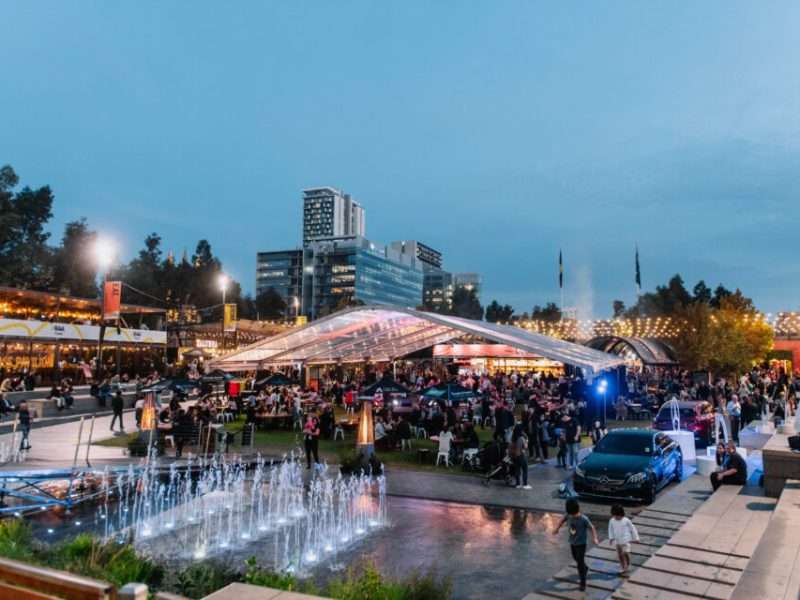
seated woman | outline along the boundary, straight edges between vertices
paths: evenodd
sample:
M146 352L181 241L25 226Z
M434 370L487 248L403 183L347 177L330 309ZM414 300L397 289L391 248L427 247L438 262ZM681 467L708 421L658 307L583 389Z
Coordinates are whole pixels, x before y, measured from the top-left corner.
M59 411L63 410L65 406L60 387L55 384L51 389L48 395L48 399L53 400L56 406Z

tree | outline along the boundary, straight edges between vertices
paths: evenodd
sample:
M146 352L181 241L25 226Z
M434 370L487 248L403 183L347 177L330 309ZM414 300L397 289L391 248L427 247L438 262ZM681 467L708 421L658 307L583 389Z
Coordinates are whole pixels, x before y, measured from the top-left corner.
M285 317L287 305L282 296L273 288L269 287L257 295L255 301L255 305L259 318L266 319L279 319Z
M555 302L548 302L544 307L537 305L534 306L532 311L531 318L532 320L536 320L553 322L561 320L562 316L561 310Z
M613 318L620 318L624 315L625 311L625 303L620 300L614 300L612 305L613 313Z
M49 237L44 228L52 215L53 194L48 185L34 190L26 186L16 193L13 191L19 180L12 167L6 165L0 169L0 283L10 286L37 289L46 289L51 282L51 265L52 259L49 248L46 243Z
M95 258L91 252L96 238L96 233L90 230L85 219L66 223L60 247L55 249L53 255L53 275L52 288L57 291L64 291L71 295L88 298L95 298L98 292L97 281L97 267Z
M452 300L452 307L450 314L468 319L479 320L483 318L484 309L481 305L476 293L474 289L468 289L460 286L455 289Z
M720 284L714 291L714 294L710 301L711 305L715 308L720 308L722 303L723 299L727 298L732 295L732 292Z
M708 304L711 300L711 290L707 286L704 280L700 280L693 289L693 302L702 302Z
M501 305L494 299L491 304L486 308L485 317L488 322L507 322L511 320L514 310L510 305Z
M676 273L669 281L666 286L657 286L655 292L646 293L639 297L637 304L626 312L626 316L630 317L653 316L663 316L672 314L688 304L692 301L692 297L686 289L682 277Z

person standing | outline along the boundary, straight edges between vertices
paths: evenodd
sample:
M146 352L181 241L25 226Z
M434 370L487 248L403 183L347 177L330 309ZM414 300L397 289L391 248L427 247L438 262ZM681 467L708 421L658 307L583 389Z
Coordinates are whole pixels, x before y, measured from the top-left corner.
M304 438L307 463L307 469L311 469L311 459L313 455L315 465L319 465L318 446L320 431L319 421L315 415L310 413L307 418L304 428Z
M580 512L579 502L573 498L566 500L566 514L562 517L554 531L554 535L557 535L563 525L567 523L569 532L569 541L572 557L576 561L580 580L580 590L585 591L588 569L585 560L589 532L591 531L593 544L599 545L599 541L595 527L588 518Z
M742 408L737 394L732 394L728 402L726 407L730 422L731 428L731 437L734 442L738 444L739 442L739 433L741 421Z
M509 448L509 453L515 467L516 485L517 489L532 489L528 482L528 465L526 452L528 444L528 440L524 432L521 424L516 424L513 430L511 444Z
M33 418L30 413L27 403L23 401L20 404L18 410L18 415L19 427L22 435L19 450L22 451L31 449L29 438L30 431Z
M565 431L568 458L567 463L568 467L573 469L577 466L580 447L580 441L581 427L574 416L571 410L563 419L562 426Z
M113 432L115 423L119 420L120 431L124 434L123 413L124 403L121 390L118 389L112 398L111 405L112 405L113 415L110 428Z

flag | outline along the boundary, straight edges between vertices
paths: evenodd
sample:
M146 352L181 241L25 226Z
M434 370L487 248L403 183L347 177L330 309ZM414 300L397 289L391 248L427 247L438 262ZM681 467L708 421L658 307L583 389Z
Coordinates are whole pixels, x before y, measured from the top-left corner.
M641 278L639 258L638 247L637 244L635 254L635 281L637 293L637 297L641 291Z
M559 285L560 289L563 289L563 276L564 272L563 263L563 258L561 250L559 252Z
M122 282L118 281L105 281L103 284L102 318L110 320L120 319L120 308L122 288Z

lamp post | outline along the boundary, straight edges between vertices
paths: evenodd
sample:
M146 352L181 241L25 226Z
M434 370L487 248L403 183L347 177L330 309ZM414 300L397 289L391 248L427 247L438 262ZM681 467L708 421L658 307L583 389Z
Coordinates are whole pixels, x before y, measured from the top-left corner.
M604 378L599 381L598 386L598 391L602 394L603 398L602 413L602 425L605 430L607 414L606 405L607 380Z
M295 319L296 321L299 316L299 312L300 302L298 296L293 296L293 304L295 311Z
M221 272L218 279L218 283L222 294L222 308L221 331L221 350L224 351L225 347L225 317L226 297L226 293L229 282L228 276Z
M102 376L103 372L102 350L104 333L105 313L105 286L109 269L114 260L115 250L113 243L110 239L103 237L97 237L94 244L93 251L95 260L101 275L101 281L100 332L98 338L98 346L96 362L96 378L99 382Z

